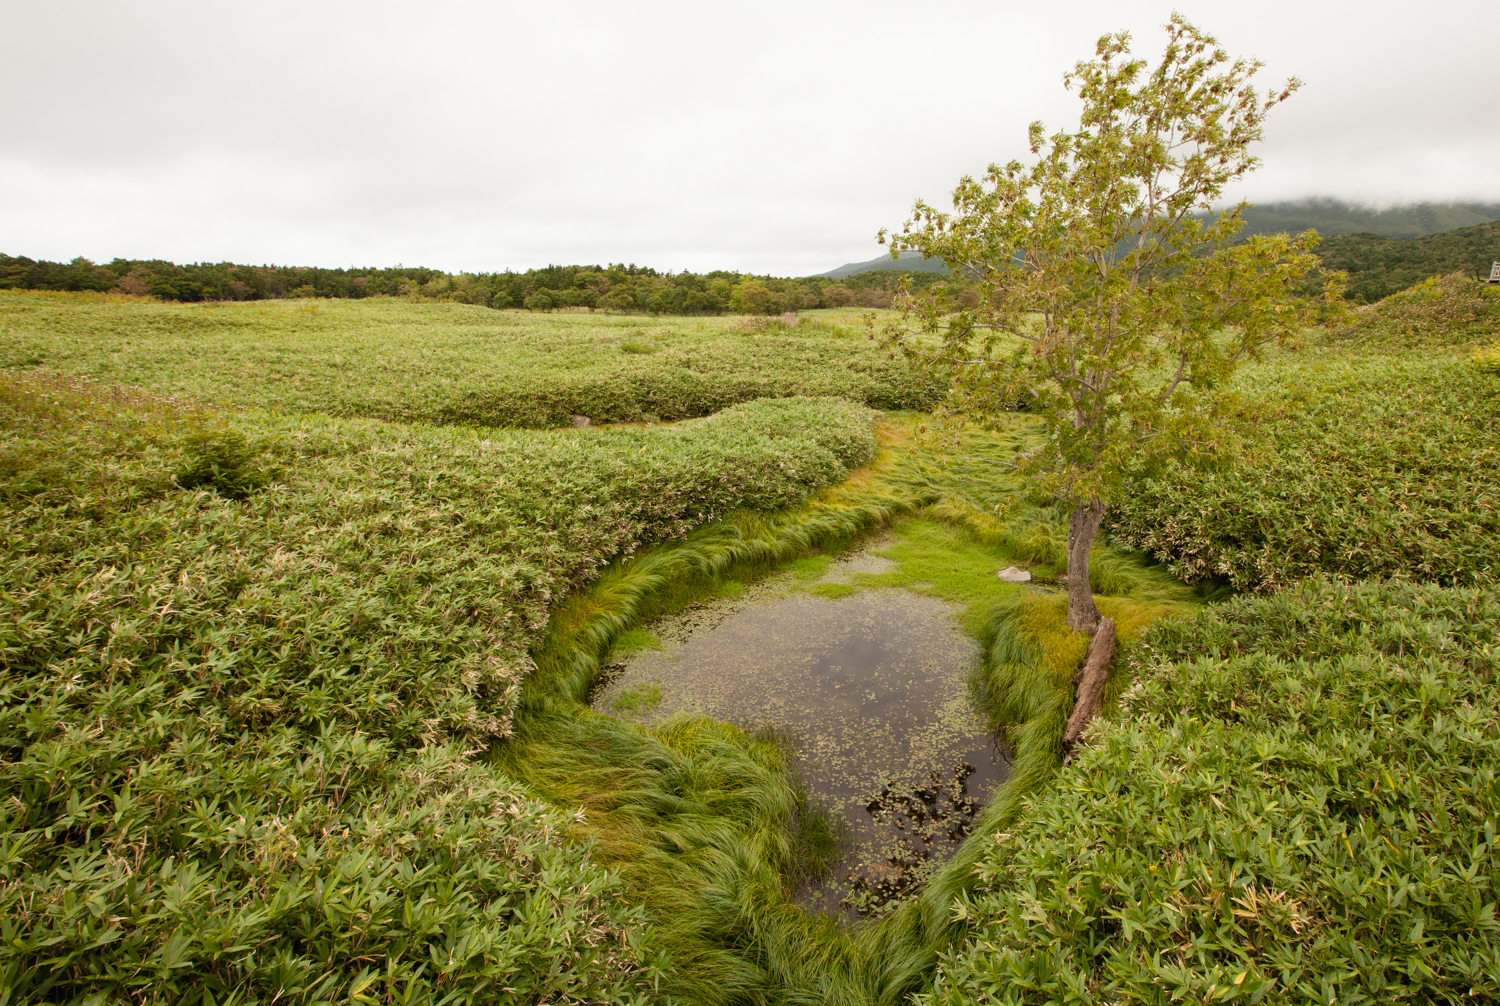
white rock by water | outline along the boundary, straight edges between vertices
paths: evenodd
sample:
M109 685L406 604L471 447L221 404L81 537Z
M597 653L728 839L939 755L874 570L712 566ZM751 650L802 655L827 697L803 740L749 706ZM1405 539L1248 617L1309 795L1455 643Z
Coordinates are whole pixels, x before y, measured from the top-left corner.
M1033 575L1029 572L1012 566L998 571L996 575L1005 582L1014 583L1021 583L1031 581Z

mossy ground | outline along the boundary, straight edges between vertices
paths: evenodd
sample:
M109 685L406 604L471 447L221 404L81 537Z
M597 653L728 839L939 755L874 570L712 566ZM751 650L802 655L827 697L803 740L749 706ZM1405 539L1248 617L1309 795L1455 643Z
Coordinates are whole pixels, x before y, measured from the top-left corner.
M873 554L893 560L895 568L882 572L855 572L848 574L849 583L817 583L833 557L817 555L793 565L792 572L801 579L814 578L804 589L819 596L837 598L870 588L895 588L942 599L960 608L959 621L966 632L977 639L981 635L988 609L1008 595L1040 589L1032 586L1008 583L997 577L998 570L1025 560L998 546L987 544L965 530L928 516L918 515L899 519L891 524L891 544L876 548ZM1051 575L1051 566L1041 565L1034 572L1041 577Z

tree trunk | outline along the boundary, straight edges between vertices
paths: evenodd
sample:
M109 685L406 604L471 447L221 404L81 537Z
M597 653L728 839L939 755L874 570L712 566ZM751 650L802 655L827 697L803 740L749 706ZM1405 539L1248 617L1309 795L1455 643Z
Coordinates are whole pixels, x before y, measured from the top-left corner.
M1115 622L1111 619L1103 619L1093 637L1085 662L1072 679L1076 692L1075 704L1064 731L1061 745L1067 761L1071 761L1074 750L1101 704L1110 666L1116 647Z
M1068 614L1067 623L1070 628L1093 636L1100 623L1101 615L1094 602L1089 571L1089 554L1105 513L1104 502L1096 497L1086 502L1080 502L1071 514L1067 550Z

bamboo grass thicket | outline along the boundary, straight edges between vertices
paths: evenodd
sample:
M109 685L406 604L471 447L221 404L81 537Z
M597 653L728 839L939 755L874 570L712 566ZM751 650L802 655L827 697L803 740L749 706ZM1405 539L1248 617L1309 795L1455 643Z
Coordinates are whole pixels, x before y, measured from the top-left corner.
M1262 434L1258 449L1231 470L1203 473L1170 466L1153 477L1136 479L1108 523L1114 536L1167 560L1176 575L1192 583L1218 581L1237 589L1269 594L1320 573L1361 579L1399 577L1459 586L1494 583L1500 568L1500 384L1471 347L1488 345L1500 323L1500 294L1460 276L1420 284L1364 312L1348 330L1295 354L1277 355L1239 375L1234 386Z
M639 905L621 897L622 879L585 844L567 841L568 815L473 755L511 730L522 685L554 599L589 581L610 558L744 507L784 508L868 458L875 448L868 409L828 399L741 404L731 413L669 429L541 433L417 427L258 412L225 415L194 403L30 369L0 374L0 525L6 617L0 621L0 970L8 994L61 1001L334 1001L486 1002L511 996L557 1002L638 1002L661 981L660 943Z
M278 301L195 305L0 291L0 364L145 387L222 406L424 423L517 428L571 427L577 414L597 423L651 423L703 416L758 398L837 397L883 409L928 409L942 393L939 383L870 345L854 316L804 316L794 322L736 318L672 319L614 315L523 315L460 304L417 304L383 298L363 301Z

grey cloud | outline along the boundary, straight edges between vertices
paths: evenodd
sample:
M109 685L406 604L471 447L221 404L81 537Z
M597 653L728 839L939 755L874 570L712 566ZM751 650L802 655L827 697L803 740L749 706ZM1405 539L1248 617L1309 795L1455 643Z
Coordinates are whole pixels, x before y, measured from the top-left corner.
M1061 88L1061 75L1105 30L1131 29L1138 53L1154 53L1169 7L1139 2L1027 6L1016 2L691 4L268 3L250 7L177 2L29 4L3 0L0 83L14 99L0 109L0 249L12 254L375 264L414 261L450 269L524 268L549 262L629 260L665 267L807 273L876 254L875 230L900 223L916 196L940 202L960 175L1024 154L1027 122L1066 126L1077 101ZM1500 19L1493 4L1340 3L1275 1L1253 7L1216 0L1183 12L1217 34L1229 51L1264 58L1266 86L1297 73L1308 85L1275 115L1261 153L1266 166L1237 193L1261 200L1319 194L1379 201L1500 197L1500 107L1493 104L1489 49Z

